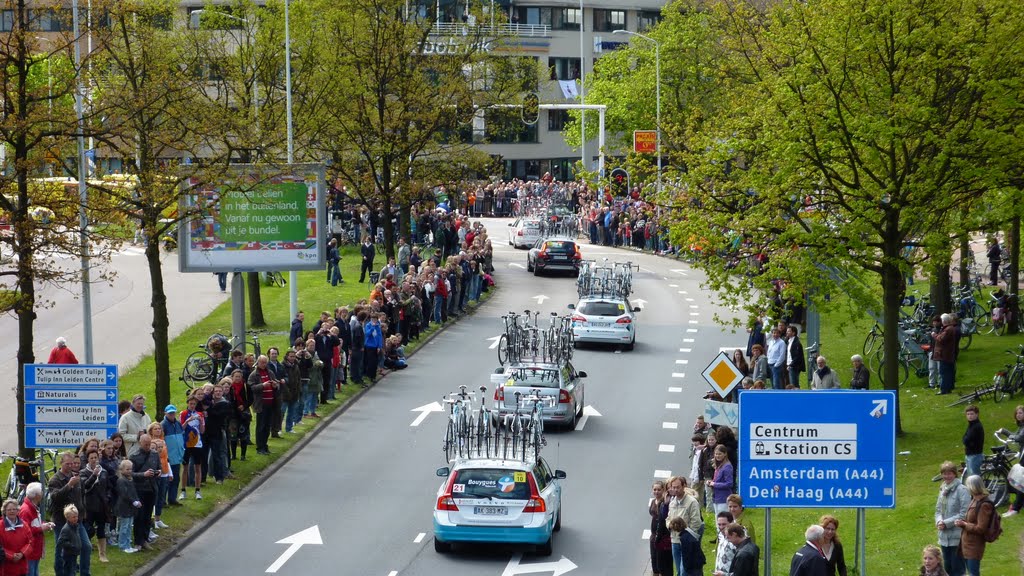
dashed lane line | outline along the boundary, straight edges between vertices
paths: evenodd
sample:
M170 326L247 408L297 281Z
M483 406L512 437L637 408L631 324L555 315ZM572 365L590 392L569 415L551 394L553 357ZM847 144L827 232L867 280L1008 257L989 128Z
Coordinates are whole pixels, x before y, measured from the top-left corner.
M678 423L676 422L663 422L662 424L662 428L665 429L678 429Z
M675 449L675 446L670 444L660 444L658 448L658 452L674 453Z
M680 408L680 404L678 403L666 403L665 406L666 409L675 410L679 410Z
M668 390L669 393L680 393L683 391L682 387L669 387Z
M413 542L418 544L418 543L422 542L426 535L425 533L420 533L414 538Z

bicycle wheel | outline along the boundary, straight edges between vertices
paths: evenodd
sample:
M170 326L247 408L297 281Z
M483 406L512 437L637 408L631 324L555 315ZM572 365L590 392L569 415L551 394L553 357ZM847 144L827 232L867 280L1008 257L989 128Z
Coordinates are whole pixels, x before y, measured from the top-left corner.
M206 382L210 381L213 376L214 368L214 362L210 355L202 351L195 351L186 360L183 372L183 379L187 384L191 383Z
M448 462L452 461L454 454L454 444L456 440L453 420L449 419L446 430L444 445L443 447L445 455L445 461Z
M973 332L968 332L961 337L958 344L960 351L966 350L969 348L972 341L973 336Z
M864 357L869 357L875 348L878 335L873 329L865 339L863 346L863 353Z
M273 283L282 288L287 285L287 280L285 276L280 272L273 272L272 277Z
M1012 386L1009 382L1006 374L1001 372L994 377L993 382L995 387L994 398L997 403L1009 396L1012 397Z
M509 340L507 335L503 334L498 341L497 354L500 365L504 366L509 359Z
M898 363L897 374L897 379L898 387L904 386L909 379L909 368L906 362L901 361ZM884 383L885 379L884 373L885 371L885 360L883 359L879 361L878 372L878 376L880 381Z
M12 466L7 481L3 486L1 495L4 501L16 494L18 483L15 471L15 467L12 463Z
M981 396L980 391L980 387L974 391L974 392L960 396L957 400L952 403L947 405L947 407L952 407L969 403L977 401Z
M997 508L1005 503L1008 497L1008 485L1006 475L989 464L983 463L981 473L982 480L989 493L989 498Z

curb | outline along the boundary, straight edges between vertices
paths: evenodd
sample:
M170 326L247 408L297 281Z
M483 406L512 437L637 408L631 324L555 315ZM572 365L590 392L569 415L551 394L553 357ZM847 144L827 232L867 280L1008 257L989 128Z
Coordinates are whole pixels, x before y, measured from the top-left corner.
M307 445L311 442L325 429L343 414L356 402L391 374L390 372L379 378L372 384L356 393L341 405L327 418L322 420L301 439L289 448L280 458L258 473L253 479L228 501L209 515L199 520L195 525L180 536L173 545L160 553L134 572L132 576L150 576L165 565L168 560L179 555L182 549L201 535L264 483L281 468L291 460ZM448 322L420 343L418 347L409 353L407 357L413 357L427 344L450 327L473 315L492 298L498 287L494 286L489 289L490 296L473 308L469 309L453 322Z

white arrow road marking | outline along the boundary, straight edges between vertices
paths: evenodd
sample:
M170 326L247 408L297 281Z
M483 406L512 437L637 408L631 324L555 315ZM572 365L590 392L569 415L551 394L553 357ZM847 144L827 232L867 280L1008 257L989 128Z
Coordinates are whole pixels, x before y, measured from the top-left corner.
M289 544L289 547L266 569L266 573L275 573L303 546L309 544L323 545L318 525L313 526L287 537L277 541L276 544Z
M514 576L522 574L550 573L554 576L560 576L578 568L573 562L563 555L558 561L552 562L521 564L523 553L518 553L513 555L505 569L502 573L502 576Z
M642 299L634 299L632 302L637 305L643 310L647 301Z
M590 405L584 406L583 412L581 417L578 421L575 430L583 430L589 418L593 416L598 417L602 416L599 412Z
M887 399L880 399L873 401L875 408L869 413L872 417L879 418L887 413Z
M675 445L665 444L660 444L658 449L660 453L661 452L674 453L675 449Z
M537 295L531 298L537 300L538 305L542 305L544 300L549 299L549 297L545 295Z
M422 542L426 535L425 533L420 533L414 538L414 543L418 543Z
M525 266L521 264L517 263L509 263L508 266L511 267L515 267L521 269L525 269Z
M410 425L412 427L418 427L426 418L431 412L443 412L443 407L437 402L432 402L432 403L415 408L409 411L416 412L421 412Z
M501 336L499 336L501 335L485 339L486 341L490 341L492 343L491 344L488 349L495 349L498 347Z

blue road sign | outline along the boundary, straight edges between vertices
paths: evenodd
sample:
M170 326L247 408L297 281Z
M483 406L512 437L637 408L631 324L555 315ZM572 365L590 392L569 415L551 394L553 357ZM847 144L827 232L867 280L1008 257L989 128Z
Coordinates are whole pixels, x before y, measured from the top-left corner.
M748 391L739 396L739 485L745 506L756 508L895 508L895 393L891 391Z
M117 429L118 379L116 365L71 365L31 364L25 366L25 404L26 446L30 448L49 448L76 447L86 439L94 436L107 437Z

